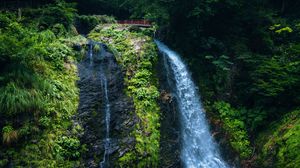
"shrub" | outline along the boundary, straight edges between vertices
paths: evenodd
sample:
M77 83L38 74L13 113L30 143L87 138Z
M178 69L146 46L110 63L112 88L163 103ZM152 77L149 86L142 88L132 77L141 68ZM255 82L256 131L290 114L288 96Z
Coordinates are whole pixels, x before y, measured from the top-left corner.
M60 146L56 146L55 149L56 153L66 158L72 159L76 159L79 158L80 154L80 141L78 139L65 136L63 136L57 140L56 143Z
M51 26L56 24L59 23L63 24L66 28L69 28L72 23L74 22L76 9L74 8L75 6L75 4L69 3L67 3L61 0L57 0L55 4L46 6L42 10L42 16L40 19L40 23L45 24L50 27Z
M223 122L225 131L229 134L229 139L231 147L239 154L242 159L246 159L249 158L252 152L250 145L250 143L244 122L239 119L239 111L236 110L231 107L230 104L223 102L215 102L214 107L215 109L219 114Z

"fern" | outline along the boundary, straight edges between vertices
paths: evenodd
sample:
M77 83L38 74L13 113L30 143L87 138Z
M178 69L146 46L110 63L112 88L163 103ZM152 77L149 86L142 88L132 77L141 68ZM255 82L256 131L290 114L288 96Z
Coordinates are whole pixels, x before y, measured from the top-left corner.
M13 142L17 141L18 137L18 132L15 130L14 130L12 126L5 126L5 128L4 126L2 130L3 136L3 143L7 145L9 145Z
M23 112L36 111L42 108L41 98L39 92L33 89L29 90L22 89L19 87L14 83L9 83L7 86L0 89L0 111L6 115L11 116L13 116L19 113Z

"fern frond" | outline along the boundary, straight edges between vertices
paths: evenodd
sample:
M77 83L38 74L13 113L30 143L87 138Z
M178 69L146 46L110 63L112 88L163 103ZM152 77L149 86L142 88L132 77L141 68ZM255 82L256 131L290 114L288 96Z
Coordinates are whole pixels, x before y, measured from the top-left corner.
M14 130L12 126L6 126L2 129L3 135L3 143L7 145L9 145L13 142L16 142L18 138L18 132L15 130Z

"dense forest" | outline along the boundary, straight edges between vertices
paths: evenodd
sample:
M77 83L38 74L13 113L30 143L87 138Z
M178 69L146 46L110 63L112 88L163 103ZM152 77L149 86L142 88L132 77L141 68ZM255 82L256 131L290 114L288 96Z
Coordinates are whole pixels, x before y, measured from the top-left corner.
M109 61L116 62L121 70L113 69L114 75L109 74L107 88L112 88L110 97L112 114L111 121L112 125L111 136L121 140L115 143L110 151L109 164L100 167L192 167L191 165L177 164L170 155L166 154L163 141L172 136L164 130L170 110L171 102L166 103L167 87L161 80L161 76L166 70L160 68L161 55L154 42L154 38L163 41L180 55L190 71L202 101L211 131L229 167L262 168L260 167L296 168L300 166L300 1L288 0L130 0L40 0L0 0L0 7L0 147L0 167L98 167L106 157L106 148L96 148L93 139L98 142L104 131L93 133L97 126L96 122L104 124L101 106L105 101L96 102L89 114L91 119L86 119L82 100L86 98L80 86L84 78L79 74L83 72L81 67L91 65L86 59L89 54L99 55L106 48L105 54L110 53L116 57L112 60L98 59L92 66L113 66ZM134 26L119 26L118 20L146 20L152 23L150 28ZM97 43L92 45L91 41L97 41L106 47L102 47ZM100 121L92 119L98 117Z

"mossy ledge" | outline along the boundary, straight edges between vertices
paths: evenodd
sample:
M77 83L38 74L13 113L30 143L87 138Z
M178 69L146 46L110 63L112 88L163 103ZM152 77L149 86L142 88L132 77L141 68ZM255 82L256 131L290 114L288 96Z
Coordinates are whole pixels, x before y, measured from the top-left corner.
M281 120L272 123L266 128L271 128L260 133L255 143L259 153L257 157L257 163L256 161L257 166L267 167L274 167L279 168L283 167L290 168L294 168L299 167L300 163L300 155L299 151L300 147L299 143L300 131L300 109L297 109L285 115Z
M109 48L114 54L118 62L121 66L125 74L125 78L126 94L133 99L135 110L132 114L138 116L138 122L130 135L123 135L126 136L131 136L135 137L135 143L134 148L127 152L118 159L118 163L114 163L121 167L133 166L134 167L157 167L159 155L159 146L160 134L159 130L160 124L160 110L157 101L159 96L158 85L158 81L153 70L158 58L157 50L152 38L148 34L154 29L133 29L132 27L121 25L100 25L93 30L89 35L89 38L107 44Z

